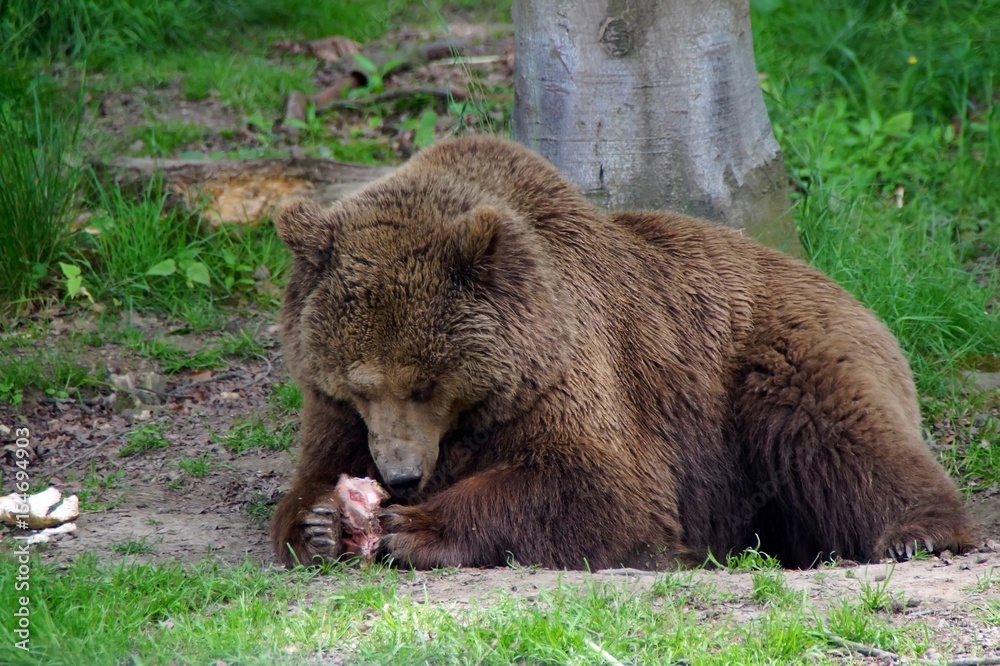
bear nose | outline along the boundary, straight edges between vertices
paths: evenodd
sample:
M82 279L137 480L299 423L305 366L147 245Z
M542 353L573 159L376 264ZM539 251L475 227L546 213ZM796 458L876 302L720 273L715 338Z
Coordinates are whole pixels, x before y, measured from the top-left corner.
M419 487L422 476L422 472L418 470L406 470L386 479L386 484L393 495L403 498L409 498L416 494Z

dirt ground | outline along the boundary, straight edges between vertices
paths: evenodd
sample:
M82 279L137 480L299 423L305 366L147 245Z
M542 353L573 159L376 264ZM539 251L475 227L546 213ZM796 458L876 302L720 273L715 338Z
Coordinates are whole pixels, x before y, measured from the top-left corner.
M14 471L13 427L29 427L32 453L29 470L32 480L47 480L66 494L86 492L93 508L78 518L76 531L40 548L47 559L59 561L88 550L103 558L120 557L137 543L142 557L194 561L207 557L236 562L248 558L266 564L272 560L265 525L268 513L289 485L297 452L259 448L238 454L226 448L221 439L237 421L253 414L271 414L277 422L294 423L294 416L276 410L271 398L272 386L286 380L273 313L265 313L257 320L236 322L231 333L244 326L266 350L264 355L206 373L184 373L168 378L165 404L123 410L123 398L105 389L84 402L29 395L21 407L0 406L0 463L5 481ZM1000 602L1000 555L993 549L1000 538L1000 489L973 496L970 506L984 538L984 550L959 557L933 558L893 565L889 589L903 602L889 617L892 624L925 623L934 633L935 650L926 657L1000 654L1000 626L984 620L987 605ZM635 571L590 573L516 569L419 572L400 583L401 592L456 608L488 601L492 590L529 598L557 586L602 583L646 588L661 574ZM159 90L108 94L100 106L98 123L109 132L125 136L142 110L151 110L158 117L201 122L216 132L240 121L215 100L183 101L179 84ZM856 600L861 584L888 575L886 564L848 565L822 570L786 572L788 584L805 592L809 605L821 611L844 598ZM752 600L750 575L718 571L693 574L714 584L714 597L696 611L716 618L721 612L745 623L761 613L761 604ZM159 365L121 346L111 343L82 350L80 360L103 376L159 371ZM131 321L150 338L164 336L180 347L197 350L210 342L211 335L172 335L178 323L150 317ZM169 447L121 457L130 431L145 424L160 424ZM48 334L36 346L57 345L73 330L94 330L86 315L58 314L44 321ZM476 55L505 54L509 48L509 38L477 36ZM180 468L180 461L206 455L219 464L199 479ZM402 82L422 83L421 76L459 85L460 70L443 66L438 73L418 71ZM232 141L254 141L245 131L225 140L216 134L189 149L215 150L232 147ZM383 136L401 158L412 149L412 136L404 133ZM359 113L349 110L329 122L345 132L364 121ZM500 60L488 66L491 80L509 81L509 63ZM317 82L333 78L326 64L317 68ZM406 39L429 39L433 36L417 34ZM863 657L844 654L856 664ZM322 593L325 581L319 580L316 593Z

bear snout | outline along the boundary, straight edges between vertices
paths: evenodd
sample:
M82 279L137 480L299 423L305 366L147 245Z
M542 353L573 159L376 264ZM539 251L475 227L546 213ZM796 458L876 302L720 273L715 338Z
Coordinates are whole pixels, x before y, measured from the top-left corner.
M401 470L398 475L390 478L385 478L386 483L392 495L402 499L408 499L414 496L418 492L422 478L422 470L414 470Z
M393 495L400 498L410 498L419 490L427 470L423 459L424 447L418 442L380 437L371 432L370 448L383 481Z

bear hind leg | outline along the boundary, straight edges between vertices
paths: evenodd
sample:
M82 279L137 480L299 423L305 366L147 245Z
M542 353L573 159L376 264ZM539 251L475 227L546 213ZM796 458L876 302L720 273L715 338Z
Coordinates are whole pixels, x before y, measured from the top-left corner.
M761 531L785 540L763 546L786 556L785 566L806 567L832 554L850 560L869 561L889 557L905 559L917 549L964 551L974 546L973 532L959 492L921 438L912 387L900 381L898 387L875 375L864 362L853 362L849 356L824 354L815 348L802 355L770 349L747 365L742 376L734 410L751 474L770 491L769 502L756 516ZM780 525L760 525L769 521L783 521Z

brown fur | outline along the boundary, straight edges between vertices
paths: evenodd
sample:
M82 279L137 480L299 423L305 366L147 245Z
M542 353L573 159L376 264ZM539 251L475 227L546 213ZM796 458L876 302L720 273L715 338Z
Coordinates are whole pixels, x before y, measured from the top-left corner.
M277 509L270 528L277 557L286 564L340 553L318 513L340 473L412 481L388 513L386 550L417 567L499 565L507 561L570 568L616 565L647 544L694 562L756 543L789 566L808 566L821 554L866 561L900 553L916 541L922 548L964 550L974 539L959 493L922 440L913 378L894 338L875 316L818 271L715 225L672 213L632 212L607 216L594 208L543 159L512 143L481 137L444 142L426 149L399 170L324 212L304 203L288 205L278 216L279 233L296 255L282 315L287 360L304 395L302 453L294 486Z

